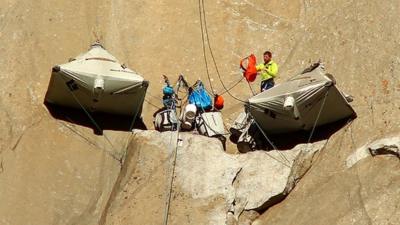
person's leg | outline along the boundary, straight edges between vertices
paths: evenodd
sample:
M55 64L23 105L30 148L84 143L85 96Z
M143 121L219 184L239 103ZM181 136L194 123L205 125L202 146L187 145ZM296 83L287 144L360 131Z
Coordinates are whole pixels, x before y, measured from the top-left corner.
M275 84L273 79L268 79L270 80L265 80L261 82L261 92L262 92L269 89L273 87L274 85Z
M266 87L267 83L264 79L262 82L261 80L260 91L262 92L266 90Z
M268 79L266 83L268 83L264 86L266 86L265 90L267 90L273 87L275 83L273 79L269 79L269 81Z

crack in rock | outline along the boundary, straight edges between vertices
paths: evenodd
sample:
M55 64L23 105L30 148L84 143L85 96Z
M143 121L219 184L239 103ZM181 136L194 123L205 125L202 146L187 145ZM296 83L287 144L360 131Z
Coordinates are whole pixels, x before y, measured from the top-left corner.
M393 155L400 159L400 151L399 146L395 145L384 145L384 146L377 148L368 148L369 151L372 156L383 155L389 154L387 155Z
M363 159L372 156L374 157L380 155L392 155L396 157L400 160L400 136L395 136L395 137L379 139L369 144L367 144L359 148L352 154L346 159L346 168L350 168L356 164Z
M227 213L227 221L236 221L236 223L231 222L226 224L242 224L243 221L253 221L255 218L255 214L259 215L266 211L271 207L283 201L300 180L310 169L315 161L317 153L326 146L327 141L322 141L314 144L300 145L290 151L281 153L280 154L285 154L289 159L290 167L285 167L277 163L274 167L272 164L276 161L267 161L270 165L267 167L259 167L254 164L246 164L246 166L240 168L233 180L232 184L235 191L234 200L230 208ZM260 180L256 177L253 177L253 174L266 178L272 175L273 179L268 182ZM252 186L258 194L247 191ZM268 174L259 170L268 170ZM272 153L279 154L277 152L269 152ZM253 196L259 196L256 198ZM246 217L248 217L254 218L252 219Z

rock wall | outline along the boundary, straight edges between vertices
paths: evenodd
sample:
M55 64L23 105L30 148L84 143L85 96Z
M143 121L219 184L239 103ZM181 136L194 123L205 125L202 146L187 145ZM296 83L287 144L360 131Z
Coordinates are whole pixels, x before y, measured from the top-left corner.
M161 74L167 74L172 79L183 72L191 83L201 78L210 90L205 68L198 1L159 0L155 1L67 1L45 0L32 1L2 0L0 4L0 124L0 196L0 223L5 224L73 224L95 224L113 221L112 212L113 206L110 196L118 196L115 182L120 180L123 160L131 134L117 131L106 131L104 136L94 135L92 129L72 121L55 119L42 104L50 76L50 68L86 50L90 44L98 38L119 60L151 81L143 111L145 123L151 128L151 115L160 104ZM270 49L281 68L278 84L320 58L325 64L327 71L335 76L339 88L354 96L354 107L358 115L357 119L332 136L323 151L310 159L311 168L293 175L290 182L298 184L283 202L267 210L255 223L262 224L341 224L398 223L396 188L398 184L398 160L390 155L364 159L351 168L346 167L346 159L362 146L399 131L399 53L400 47L398 15L400 5L399 1L361 1L338 0L328 2L317 0L296 1L280 0L218 0L204 2L209 38L220 76L228 87L241 78L238 66L239 59L254 52L260 60L263 51ZM185 205L186 214L180 214L179 221L187 222L203 216L216 207L216 212L225 212L226 196L200 205ZM223 112L228 125L242 109L242 104L225 94L226 106ZM213 87L217 93L223 91L207 45L205 46ZM252 95L247 83L241 82L231 93L236 97L244 99ZM163 189L163 184L154 184L151 196ZM162 218L148 216L146 211L134 212L150 220ZM222 221L220 213L208 215L216 221ZM203 210L194 215L191 210L201 206ZM235 152L235 146L228 145L228 152ZM251 85L257 90L259 80ZM237 166L229 176L236 175ZM155 210L150 215L160 212Z
M309 145L300 145L290 151L257 151L242 155L233 155L225 153L221 143L218 139L185 133L180 133L177 138L176 132L136 131L128 148L122 171L109 201L109 206L103 215L103 224L162 224L167 221L171 224L227 224L232 225L238 223L242 224L246 221L250 221L261 212L280 201L287 195L294 186L293 177L299 177L302 171L292 164L303 164L305 169L311 167L303 162L324 147L324 141Z
M329 149L333 149L332 146L340 146L339 143L332 143L330 148L327 146L325 153L321 153L320 159L315 163L310 171L299 183L296 187L282 203L273 207L252 223L253 225L268 224L370 224L397 224L400 220L400 216L398 212L399 199L396 197L399 193L398 187L400 183L399 168L399 159L397 155L398 143L392 140L384 139L371 144L368 144L352 154L345 160L341 159L337 154L342 155L343 150L338 148L339 154L328 153ZM383 149L380 147L376 148L377 142L386 143L394 149L372 157L371 154L363 154L364 150L371 149ZM333 169L333 166L338 166L338 163L342 165L338 168ZM398 136L394 139L398 141Z

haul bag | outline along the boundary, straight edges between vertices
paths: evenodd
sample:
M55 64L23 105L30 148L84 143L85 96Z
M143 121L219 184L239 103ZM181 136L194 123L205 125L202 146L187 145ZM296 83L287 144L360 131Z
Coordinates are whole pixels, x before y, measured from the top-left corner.
M195 104L198 109L207 110L211 109L212 107L212 102L211 98L206 91L202 83L199 83L199 84L192 92L189 96L188 101L189 99L189 104Z
M253 82L256 78L257 74L256 63L256 58L253 53L251 55L240 61L240 67L244 70L243 75L246 79L249 82ZM243 66L243 62L244 64L246 59L247 61L247 66L245 67Z

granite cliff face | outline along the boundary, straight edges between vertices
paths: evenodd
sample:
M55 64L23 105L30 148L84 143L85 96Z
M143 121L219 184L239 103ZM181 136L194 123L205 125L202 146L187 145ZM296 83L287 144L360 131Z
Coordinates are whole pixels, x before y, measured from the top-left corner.
M147 127L152 129L151 116L160 102L161 74L167 74L172 79L182 72L191 83L200 78L209 86L205 68L198 1L159 0L155 1L30 1L2 0L0 6L0 184L0 224L158 224L162 222L163 199L168 171L157 170L159 165L167 167L170 162L162 151L152 151L152 145L135 146L135 133L107 130L103 136L95 135L90 127L76 122L73 117L63 115L64 120L56 119L43 104L52 66L66 61L84 51L97 39L122 62L142 74L150 83L143 114ZM347 0L323 1L254 0L250 1L204 1L208 35L221 78L228 87L241 78L238 66L239 59L253 52L260 58L263 51L270 49L280 66L280 77L277 82L282 82L315 61L322 60L328 72L334 75L340 89L354 96L353 106L359 117L331 135L321 150L301 161L307 169L295 163L300 172L288 178L295 186L283 201L265 211L251 207L246 210L228 208L235 188L224 190L222 184L207 198L197 201L192 195L202 190L178 188L172 205L169 224L217 224L225 223L254 224L399 224L399 168L398 153L373 156L353 156L361 148L381 139L398 136L400 125L398 117L400 85L400 45L398 16L400 5L398 1L351 1ZM215 156L233 166L230 170L220 167L218 171L227 171L227 184L234 177L244 175L245 170L237 174L241 164L235 159L265 153L255 152L241 156L222 153ZM253 171L252 178L261 182L248 188L253 193L246 196L265 202L266 183L261 172ZM223 112L228 125L242 109L242 104L225 94L226 106ZM223 92L207 46L205 47L215 92ZM248 84L242 81L231 94L242 99L252 96ZM177 163L176 179L181 181L194 176L183 172L186 168ZM135 177L139 172L150 181L145 186ZM207 181L215 175L196 171ZM236 153L235 146L229 143L227 153ZM131 195L129 191L138 192L148 190L146 195ZM136 154L148 149L142 159ZM208 160L206 156L198 158L197 163ZM153 171L160 179L152 180ZM392 152L396 144L388 144ZM254 82L253 89L258 89L258 82ZM147 167L140 167L140 163L148 163ZM260 156L258 163L266 163ZM145 220L135 220L137 215ZM129 190L125 196L121 190ZM349 167L349 160L355 163ZM224 221L220 215L227 215Z

